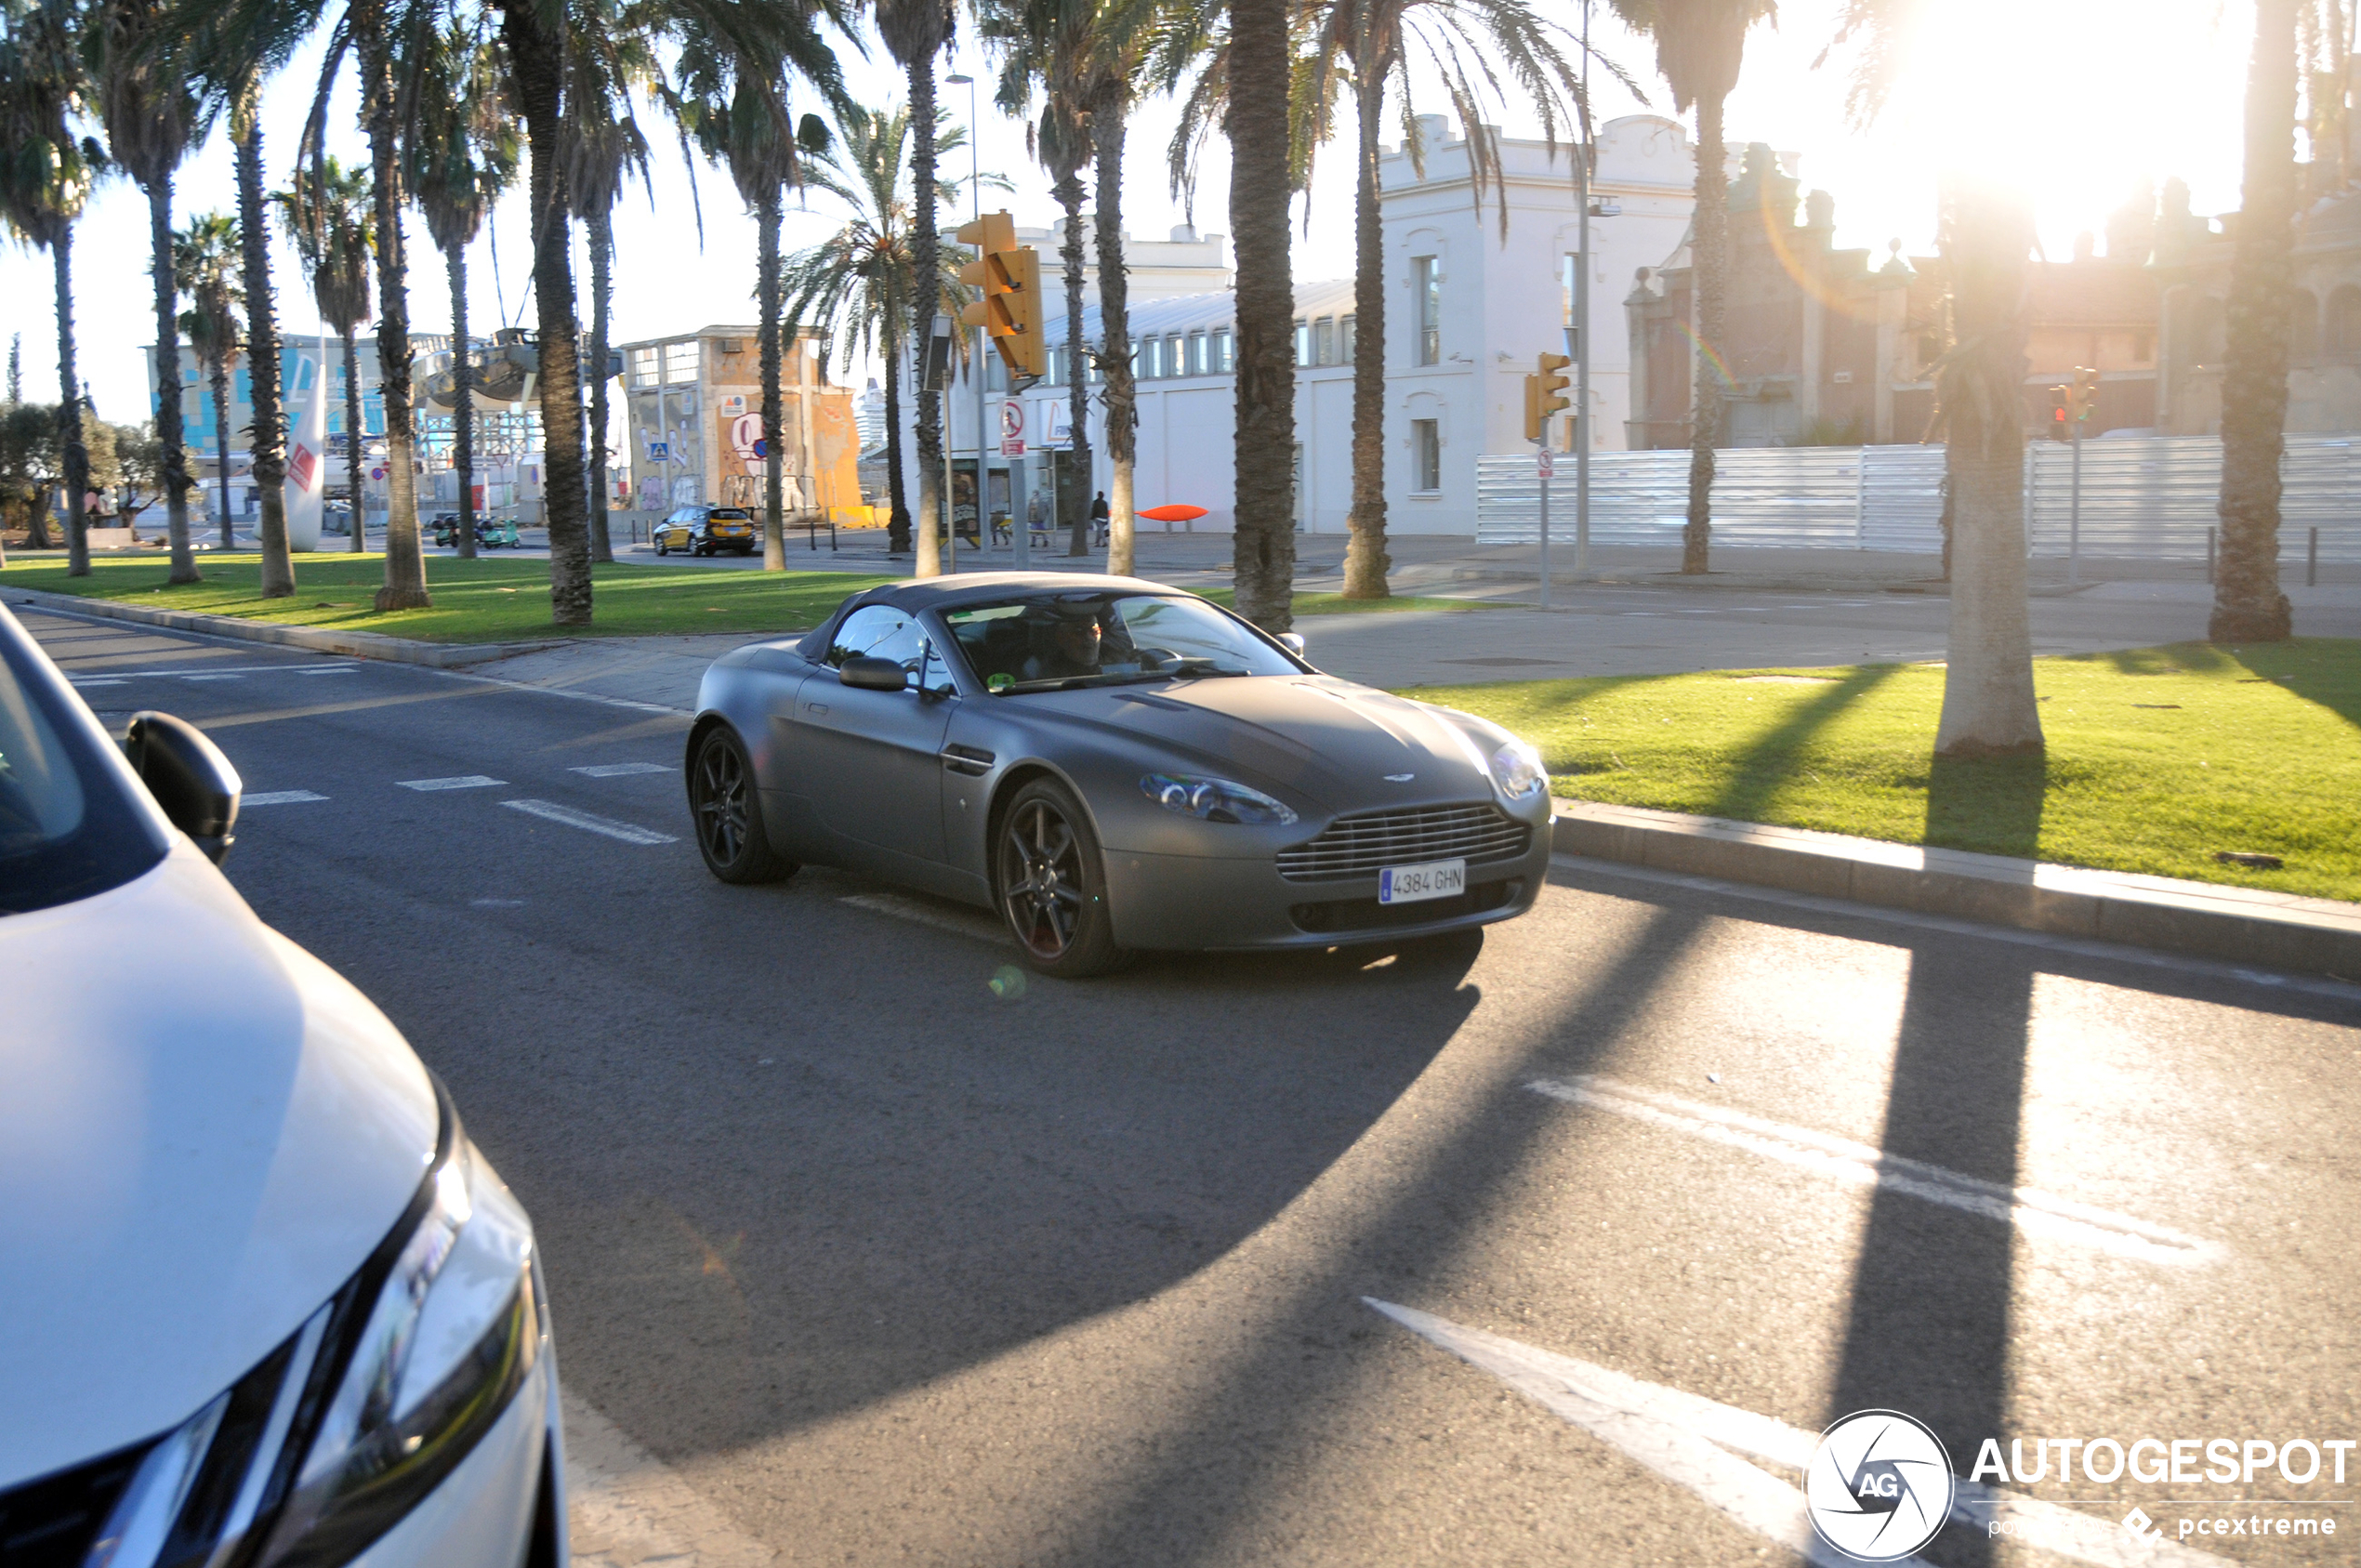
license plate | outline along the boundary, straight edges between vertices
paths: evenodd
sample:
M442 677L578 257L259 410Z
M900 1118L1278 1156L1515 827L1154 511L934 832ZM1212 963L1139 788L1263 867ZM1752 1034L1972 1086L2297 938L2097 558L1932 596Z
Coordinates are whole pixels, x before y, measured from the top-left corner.
M1381 868L1378 901L1382 904L1402 903L1456 896L1466 891L1466 865L1463 858L1441 862Z

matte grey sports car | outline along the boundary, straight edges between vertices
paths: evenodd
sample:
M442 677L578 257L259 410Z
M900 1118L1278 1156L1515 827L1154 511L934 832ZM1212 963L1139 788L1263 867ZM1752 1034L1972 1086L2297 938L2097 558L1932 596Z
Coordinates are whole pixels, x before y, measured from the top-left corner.
M1008 573L902 582L854 595L810 636L735 649L705 675L685 761L696 839L712 873L734 884L780 879L808 863L855 869L999 911L1035 969L1068 978L1106 971L1134 950L1322 947L1448 932L1516 916L1536 902L1549 854L1547 779L1534 748L1485 720L1323 675L1303 660L1297 639L1275 639L1202 598L1143 580Z

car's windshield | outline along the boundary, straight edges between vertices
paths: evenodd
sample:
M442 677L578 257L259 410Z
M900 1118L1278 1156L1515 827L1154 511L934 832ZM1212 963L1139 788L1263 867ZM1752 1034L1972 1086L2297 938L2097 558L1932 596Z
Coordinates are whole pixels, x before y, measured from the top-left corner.
M1035 593L950 610L943 616L971 672L992 692L1009 692L1083 685L1299 673L1297 665L1250 630L1202 600L1184 595L1059 591Z
M136 876L161 858L166 848L149 817L124 797L121 772L102 766L86 723L68 706L75 702L15 621L0 611L0 914L26 912L86 897Z

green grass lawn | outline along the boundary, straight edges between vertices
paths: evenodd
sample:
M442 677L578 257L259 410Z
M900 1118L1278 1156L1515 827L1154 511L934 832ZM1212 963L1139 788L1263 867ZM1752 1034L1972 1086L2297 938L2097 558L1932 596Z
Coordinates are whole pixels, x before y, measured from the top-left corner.
M1540 746L1561 796L2361 902L2361 641L2302 639L2282 645L2223 650L2202 643L2035 662L2048 749L2046 760L1931 763L1945 673L1938 665L1882 665L1500 683L1420 690L1414 694L1490 717ZM2215 862L2218 850L2280 855L2284 870L2251 870Z
M97 559L88 577L69 578L61 557L0 568L0 585L180 610L338 629L369 631L441 643L519 642L564 635L625 635L783 631L814 626L847 595L894 578L822 572L769 573L692 567L607 565L594 569L594 625L582 628L556 628L549 622L548 562L536 559L429 557L426 567L433 608L380 614L372 599L383 580L383 556L317 553L296 557L297 593L290 599L260 599L257 555L205 553L198 559L205 582L168 586L168 563L159 559Z
M1338 594L1295 594L1291 610L1296 616L1378 612L1427 611L1479 611L1530 608L1523 604L1443 598L1393 597L1383 600L1351 600ZM1196 590L1206 598L1227 608L1235 609L1233 588Z

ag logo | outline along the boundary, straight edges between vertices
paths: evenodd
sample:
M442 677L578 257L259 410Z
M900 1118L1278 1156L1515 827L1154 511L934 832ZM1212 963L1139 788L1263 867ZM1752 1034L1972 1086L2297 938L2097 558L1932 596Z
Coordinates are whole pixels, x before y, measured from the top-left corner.
M1844 1416L1824 1430L1805 1473L1805 1497L1812 1523L1822 1538L1843 1554L1866 1561L1892 1561L1910 1555L1933 1538L1949 1516L1955 1483L1946 1451L1931 1429L1908 1416L1890 1410L1867 1410Z

